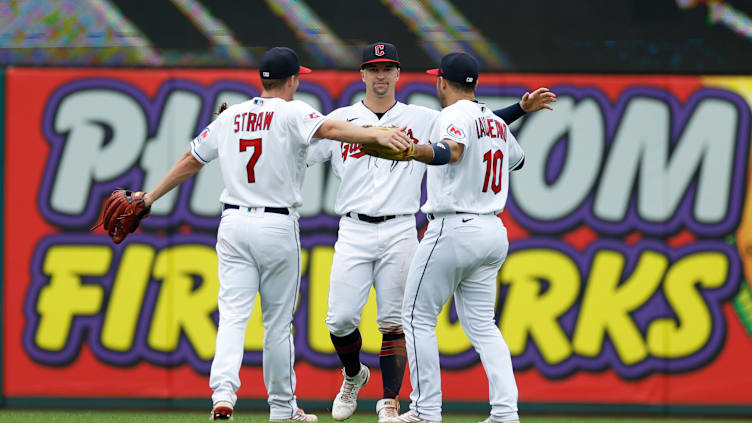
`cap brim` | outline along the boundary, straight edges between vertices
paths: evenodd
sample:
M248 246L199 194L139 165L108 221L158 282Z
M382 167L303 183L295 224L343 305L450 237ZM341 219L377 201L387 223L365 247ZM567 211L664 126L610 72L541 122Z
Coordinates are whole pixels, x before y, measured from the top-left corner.
M309 68L303 66L299 66L299 74L307 74L312 73L312 70Z
M367 64L373 63L386 62L394 63L398 65L400 64L400 62L392 59L384 58L378 58L380 59L375 59L361 63L361 67Z
M439 75L439 68L433 68L435 69L430 69L425 72L432 75Z

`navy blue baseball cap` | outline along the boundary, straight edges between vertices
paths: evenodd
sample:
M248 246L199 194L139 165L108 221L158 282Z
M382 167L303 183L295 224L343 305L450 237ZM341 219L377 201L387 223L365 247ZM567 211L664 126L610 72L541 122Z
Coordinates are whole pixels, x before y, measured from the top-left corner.
M393 44L382 42L377 42L365 47L362 52L362 59L361 68L367 64L382 62L388 62L395 63L398 67L400 64L396 48Z
M303 74L312 73L311 69L300 66L298 57L293 49L286 47L275 47L265 52L262 57L259 72L262 79L278 79L285 78L298 73Z
M448 80L464 84L471 84L477 81L478 75L478 65L476 60L470 55L463 52L456 52L445 55L442 59L439 68L427 70L428 74L440 76Z

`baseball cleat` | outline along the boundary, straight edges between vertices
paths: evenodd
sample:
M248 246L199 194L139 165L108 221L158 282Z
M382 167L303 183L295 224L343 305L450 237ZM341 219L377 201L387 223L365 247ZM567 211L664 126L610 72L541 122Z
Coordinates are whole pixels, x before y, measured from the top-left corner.
M221 420L233 420L233 406L231 402L227 401L219 401L214 404L210 416L209 421Z
M399 411L400 407L398 399L385 398L378 401L376 407L378 418L378 423L388 423L399 422Z
M287 419L270 419L270 422L317 422L318 420L317 416L312 414L306 414L302 408L298 408L295 413L291 418Z
M355 411L357 407L357 397L360 390L368 381L370 377L370 372L368 368L361 363L361 367L359 372L356 376L352 377L347 376L344 369L342 371L344 378L341 388L334 400L332 407L332 419L340 421L349 418Z
M520 423L520 421L519 420L505 421L498 421L489 416L487 419L478 423Z
M413 422L434 423L442 423L439 421L432 421L426 420L422 418L416 413L412 410L404 413L397 418L399 422L405 422L409 423Z

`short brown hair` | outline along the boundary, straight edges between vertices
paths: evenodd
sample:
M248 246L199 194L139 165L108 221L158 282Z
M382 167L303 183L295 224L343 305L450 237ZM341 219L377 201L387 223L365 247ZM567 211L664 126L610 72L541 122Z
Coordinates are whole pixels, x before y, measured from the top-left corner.
M284 77L286 78L272 79L261 79L262 85L264 90L268 91L277 89L282 87L290 77Z
M475 89L477 85L477 79L471 83L462 83L449 80L445 78L446 82L454 89L466 93L474 93Z

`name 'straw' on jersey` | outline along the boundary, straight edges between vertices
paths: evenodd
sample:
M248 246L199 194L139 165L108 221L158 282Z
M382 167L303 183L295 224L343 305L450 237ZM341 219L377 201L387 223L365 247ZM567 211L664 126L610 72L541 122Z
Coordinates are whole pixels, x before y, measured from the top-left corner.
M353 212L376 216L414 214L420 209L420 186L426 166L418 161L400 162L376 158L366 155L360 151L360 145L343 143L336 141L327 140L309 149L308 163L313 164L330 160L333 171L341 183L335 203L335 212L340 215ZM399 127L406 126L406 134L417 144L428 144L438 112L421 106L409 105L398 102L380 118L361 102L334 110L327 116L332 119L343 121L362 126Z
M460 100L442 110L437 120L432 138L436 142L447 139L464 145L464 151L457 162L442 166L429 166L427 176L428 199L422 210L427 213L464 212L485 214L501 212L504 208L508 194L509 172L521 164L524 157L524 152L504 121L495 115L484 104L467 100Z
M305 170L306 152L314 134L326 118L304 102L298 101L288 101L278 98L257 98L229 107L192 141L192 155L203 164L218 158L225 187L219 199L223 203L251 207L299 207L302 203L301 185Z

